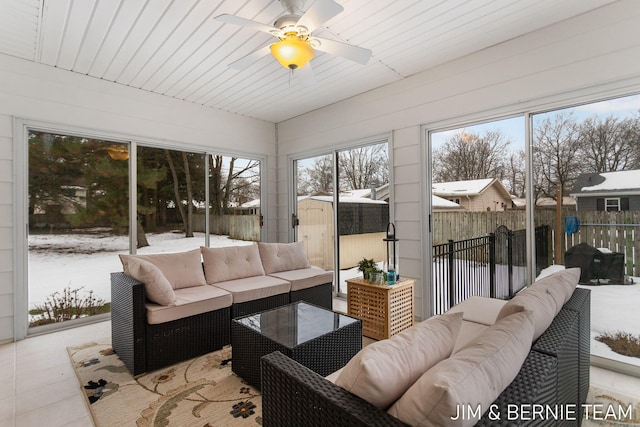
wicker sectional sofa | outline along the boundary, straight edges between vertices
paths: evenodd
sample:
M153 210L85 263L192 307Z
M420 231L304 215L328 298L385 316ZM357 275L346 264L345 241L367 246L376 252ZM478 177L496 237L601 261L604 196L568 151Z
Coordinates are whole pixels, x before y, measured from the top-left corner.
M413 357L396 358L398 347L412 345L418 335L414 332L398 339L391 345L395 337L366 346L389 347L381 352L384 365L372 368L376 361L375 357L361 358L357 382L366 386L356 390L357 384L339 380L358 356L354 357L342 371L323 378L280 353L274 352L262 358L263 426L364 426L449 425L453 426L540 425L579 425L581 421L581 405L585 403L589 386L590 332L590 291L574 286L550 286L546 289L537 283L527 288L534 290L507 302L475 298L466 301L439 317L462 316L462 325L456 336L451 355L437 363L419 376L399 398L390 404L384 401L394 390L395 377L405 375L394 366L404 363L406 371L415 370L415 360L425 358L413 349ZM491 345L493 341L490 334L515 316L524 317L527 331L512 333L514 340L528 339L521 358L511 375L508 361L516 352L507 345L478 357L483 345ZM577 282L580 273L578 269L554 274L539 282ZM548 412L541 416L531 417L534 404L545 410L558 411L555 417ZM374 377L378 370L380 374L379 396L375 395L376 381L361 379L368 376ZM423 354L434 353L437 343L432 338ZM555 306L554 313L547 319L546 306ZM461 410L466 417L456 419L456 410ZM525 321L528 316L533 319L533 326ZM476 384L467 380L475 376ZM420 323L433 322L432 318ZM564 275L560 280L556 274Z
M230 343L231 318L272 308L302 299L313 304L332 309L333 272L310 266L301 243L259 243L252 245L197 249L180 253L145 255L120 255L124 271L111 273L112 321L112 347L133 375L140 375L220 348Z

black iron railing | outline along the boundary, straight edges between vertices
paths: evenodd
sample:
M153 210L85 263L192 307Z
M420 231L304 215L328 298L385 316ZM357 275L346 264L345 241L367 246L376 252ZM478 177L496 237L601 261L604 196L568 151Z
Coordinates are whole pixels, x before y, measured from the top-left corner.
M434 314L441 314L454 305L474 295L494 298L509 299L526 285L526 230L512 231L501 225L494 233L480 237L457 241L450 240L446 244L433 245L433 270ZM536 257L537 273L548 266L548 226L536 227Z

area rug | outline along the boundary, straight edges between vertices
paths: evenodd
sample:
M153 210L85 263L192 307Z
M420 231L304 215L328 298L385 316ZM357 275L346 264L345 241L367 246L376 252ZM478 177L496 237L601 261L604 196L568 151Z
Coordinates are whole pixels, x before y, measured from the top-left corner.
M591 384L584 409L582 427L600 427L604 426L611 427L621 427L640 426L640 396L629 396L616 391L608 390Z
M112 350L110 340L107 338L77 346L67 348L95 424L99 427L124 426L148 427L153 426L252 426L261 425L261 397L258 391L247 384L231 371L231 351L230 347L160 370L134 378Z

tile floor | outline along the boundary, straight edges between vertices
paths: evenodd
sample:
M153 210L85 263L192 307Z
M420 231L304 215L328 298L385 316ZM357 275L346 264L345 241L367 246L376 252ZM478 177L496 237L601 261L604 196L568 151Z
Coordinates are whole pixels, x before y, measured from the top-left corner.
M111 323L107 321L30 338L13 343L0 345L0 422L0 426L31 427L41 426L56 427L61 426L70 427L93 426L92 421L78 382L70 363L66 348L71 345L78 345L94 339L109 336L111 332ZM591 383L633 396L640 395L640 378L615 373L601 368L591 367ZM334 300L334 309L346 312L346 300Z

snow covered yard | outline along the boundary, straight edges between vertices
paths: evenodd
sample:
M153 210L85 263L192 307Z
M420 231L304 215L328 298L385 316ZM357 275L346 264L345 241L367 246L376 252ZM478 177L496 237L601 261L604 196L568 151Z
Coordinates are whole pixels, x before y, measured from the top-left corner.
M614 352L605 344L596 340L594 338L607 332L623 331L640 337L640 278L633 277L633 285L601 285L597 286L579 285L579 287L591 290L591 353L600 356L640 366L640 358L625 356ZM552 265L540 273L539 278L564 268L564 266Z

